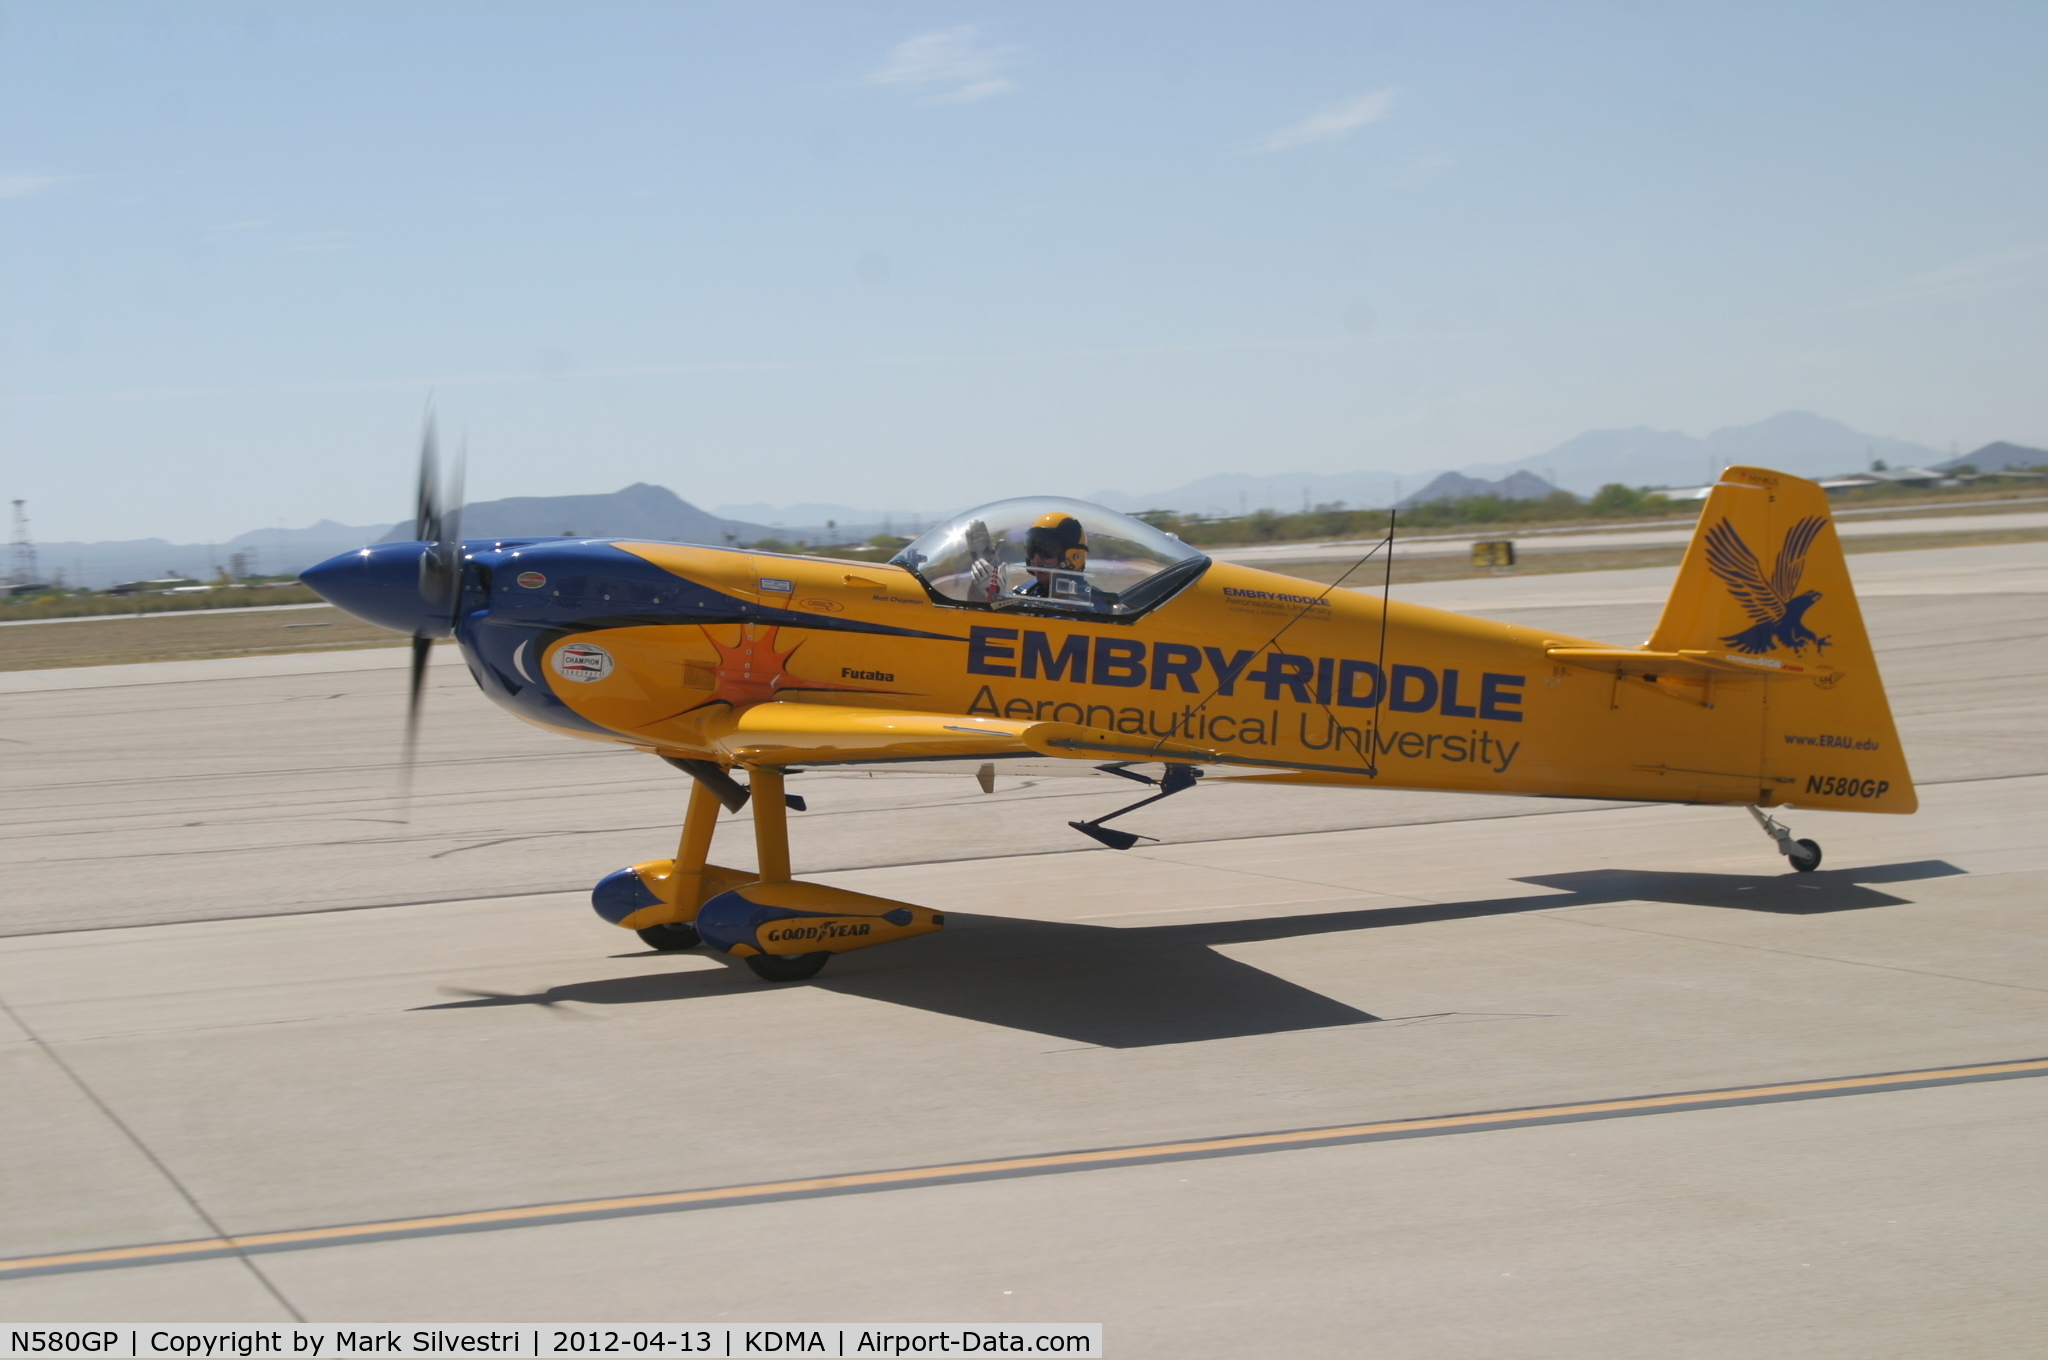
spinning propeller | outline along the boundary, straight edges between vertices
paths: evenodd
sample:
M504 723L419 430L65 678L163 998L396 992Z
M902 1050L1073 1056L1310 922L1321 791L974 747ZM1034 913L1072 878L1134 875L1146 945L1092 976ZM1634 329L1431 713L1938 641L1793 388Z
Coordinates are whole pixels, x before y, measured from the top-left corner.
M462 559L460 528L462 507L463 460L458 457L453 468L444 472L439 456L435 416L430 406L423 435L418 472L414 540L421 544L418 563L418 592L426 613L412 635L401 805L408 816L424 682L435 638L452 633L461 597Z
M401 816L409 803L425 677L434 640L454 634L462 597L463 556L461 543L462 459L445 469L439 456L435 417L430 405L422 438L412 540L380 542L330 559L300 573L301 582L352 616L411 636L409 690L402 776Z

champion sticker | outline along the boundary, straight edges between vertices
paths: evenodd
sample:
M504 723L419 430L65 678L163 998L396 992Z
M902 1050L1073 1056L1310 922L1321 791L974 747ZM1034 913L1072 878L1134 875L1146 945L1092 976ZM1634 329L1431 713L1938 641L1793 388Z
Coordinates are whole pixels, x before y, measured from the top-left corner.
M793 592L793 582L787 579L767 578L760 578L759 583L759 588L762 593L781 593L785 594Z
M609 675L613 667L613 660L609 653L597 646L579 643L566 645L554 653L552 665L557 674L567 680L583 683L599 681Z
M538 589L546 585L547 579L542 573L531 571L520 573L516 582L521 586L528 589Z

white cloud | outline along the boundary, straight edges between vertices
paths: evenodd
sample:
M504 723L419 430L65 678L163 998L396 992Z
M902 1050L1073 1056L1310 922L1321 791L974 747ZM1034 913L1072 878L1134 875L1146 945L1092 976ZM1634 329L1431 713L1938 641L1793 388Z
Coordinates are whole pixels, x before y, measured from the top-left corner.
M1266 136L1239 144L1239 149L1251 153L1270 153L1313 143L1343 140L1361 127L1383 118L1391 107L1396 91L1390 88L1357 97L1328 107L1299 122Z
M0 199L22 198L32 196L74 177L37 172L0 175Z
M1971 259L1908 279L1885 292L1865 299L1865 306L1924 300L1938 301L2000 292L2030 284L2039 276L2038 263L2048 256L2048 241Z
M903 86L930 97L933 102L971 102L1014 91L1018 85L1000 73L1014 62L1017 48L984 44L976 27L964 26L917 35L901 43L891 52L886 62L867 78L871 83Z

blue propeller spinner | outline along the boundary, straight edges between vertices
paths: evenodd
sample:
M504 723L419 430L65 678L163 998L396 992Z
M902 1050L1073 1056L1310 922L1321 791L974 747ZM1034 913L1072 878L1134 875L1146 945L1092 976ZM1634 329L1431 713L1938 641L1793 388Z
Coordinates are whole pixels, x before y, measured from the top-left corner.
M414 541L382 543L330 559L301 573L300 580L324 598L352 615L412 636L404 765L406 790L409 795L425 676L434 640L452 635L460 596L462 557L460 526L462 499L462 468L459 460L451 473L444 473L439 457L435 419L430 406L424 427L417 485Z

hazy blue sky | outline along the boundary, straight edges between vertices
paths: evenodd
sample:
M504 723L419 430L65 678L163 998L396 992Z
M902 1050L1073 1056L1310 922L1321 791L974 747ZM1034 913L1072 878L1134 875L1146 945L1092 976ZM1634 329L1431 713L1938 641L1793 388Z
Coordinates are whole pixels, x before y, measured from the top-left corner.
M27 496L40 538L216 538L269 523L394 521L405 512L422 404L436 391L446 432L468 431L472 496L595 492L655 480L694 500L936 508L1029 491L1147 490L1217 471L1416 469L1530 455L1586 428L1645 424L1700 433L1796 407L1933 445L2048 441L2048 6L2029 4L1502 5L985 3L12 3L0 13L0 497Z

